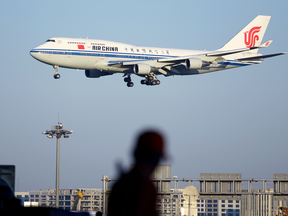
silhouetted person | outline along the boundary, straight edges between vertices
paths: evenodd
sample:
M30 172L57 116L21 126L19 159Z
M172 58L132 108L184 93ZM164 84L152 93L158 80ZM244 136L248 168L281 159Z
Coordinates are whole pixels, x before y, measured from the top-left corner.
M103 215L101 211L97 211L96 214L96 216L102 216Z
M164 143L161 135L157 133L152 131L148 131L140 135L138 139L136 147L134 153L135 163L135 167L127 174L123 174L118 182L116 182L112 189L112 191L109 199L108 214L110 216L156 216L158 215L155 208L156 198L156 190L154 185L150 179L150 176L155 168L159 162L160 158L163 157L163 151Z

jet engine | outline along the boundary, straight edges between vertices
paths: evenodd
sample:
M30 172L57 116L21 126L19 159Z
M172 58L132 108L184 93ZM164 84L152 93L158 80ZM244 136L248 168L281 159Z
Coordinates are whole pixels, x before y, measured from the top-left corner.
M155 72L156 70L156 68L152 67L151 66L146 64L141 64L142 63L138 64L135 64L133 68L134 73L137 74L149 74L151 72Z
M187 68L190 69L199 69L206 66L210 65L210 63L208 62L203 62L202 60L194 58L190 59L186 59L185 63Z
M101 70L85 70L85 74L87 78L99 78L101 76L112 75L112 73L100 71Z

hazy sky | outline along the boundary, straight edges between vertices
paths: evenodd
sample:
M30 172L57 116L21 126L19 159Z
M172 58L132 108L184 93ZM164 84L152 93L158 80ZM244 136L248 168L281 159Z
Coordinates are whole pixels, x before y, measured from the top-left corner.
M124 82L121 74L95 79L87 79L83 71L60 68L61 79L56 81L53 77L54 71L51 66L36 61L28 54L31 49L43 43L50 37L76 37L109 40L137 45L188 49L211 50L220 48L253 19L258 15L268 15L272 16L263 41L274 40L270 47L259 51L264 54L288 51L288 17L287 13L288 1L182 1L61 1L26 1L1 1L0 6L1 39L0 118L0 164L11 164L16 166L16 191L37 190L47 188L55 188L56 148L56 139L49 139L41 133L58 122L58 113L65 129L75 130L69 139L61 139L60 174L60 188L102 188L101 176L117 177L116 162L121 161L126 169L132 161L131 154L136 135L145 128L157 128L165 134L169 153L171 160L165 162L172 165L172 175L176 175L180 178L199 178L199 173L242 173L242 178L273 178L273 173L288 173L287 164L288 117L287 84L288 78L287 67L288 55L267 59L262 64L252 66L194 76L157 77L161 80L161 86L144 86L140 84L141 77L133 76L134 88L128 88Z

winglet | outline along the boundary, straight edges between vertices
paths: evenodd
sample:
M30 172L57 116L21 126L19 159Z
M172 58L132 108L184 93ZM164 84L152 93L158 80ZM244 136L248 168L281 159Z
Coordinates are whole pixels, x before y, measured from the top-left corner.
M260 45L259 48L264 48L269 46L273 41L274 40L270 40Z

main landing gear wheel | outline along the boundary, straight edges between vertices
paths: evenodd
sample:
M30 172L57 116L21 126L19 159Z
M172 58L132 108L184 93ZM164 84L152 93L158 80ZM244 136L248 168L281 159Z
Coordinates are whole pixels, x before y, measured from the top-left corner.
M134 83L132 82L128 82L127 85L129 87L133 87L134 85Z
M134 85L134 84L131 79L130 75L128 75L128 76L124 78L124 82L127 82L127 87L133 87Z
M160 83L160 79L159 81L154 73L150 73L150 74L145 76L146 79L141 80L140 83L143 85L148 85L146 86L150 85L153 86L161 84Z
M147 80L141 80L141 84L143 85L147 83Z

